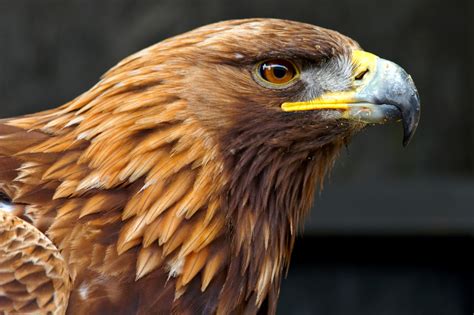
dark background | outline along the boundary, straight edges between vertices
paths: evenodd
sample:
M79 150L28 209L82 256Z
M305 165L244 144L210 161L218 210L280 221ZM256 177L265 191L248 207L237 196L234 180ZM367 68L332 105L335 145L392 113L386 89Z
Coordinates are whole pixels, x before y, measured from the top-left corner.
M288 279L283 282L279 314L397 315L402 314L472 314L473 281L472 238L474 227L474 62L474 4L469 0L434 1L422 0L375 1L367 0L207 1L59 0L0 0L0 117L18 115L58 106L78 95L93 85L102 73L126 56L160 40L204 24L232 18L257 17L277 17L297 20L335 29L359 41L365 49L402 65L414 78L422 98L422 118L417 134L408 148L401 148L401 127L396 125L370 128L356 138L339 161L323 192L319 195L303 236L297 243Z

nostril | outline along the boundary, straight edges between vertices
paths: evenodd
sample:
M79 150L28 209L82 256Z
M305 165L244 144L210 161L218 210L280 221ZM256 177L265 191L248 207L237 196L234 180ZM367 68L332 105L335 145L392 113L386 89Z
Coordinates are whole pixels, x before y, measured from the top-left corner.
M360 72L355 76L355 80L362 80L364 77L369 71L368 69L364 69L364 70Z

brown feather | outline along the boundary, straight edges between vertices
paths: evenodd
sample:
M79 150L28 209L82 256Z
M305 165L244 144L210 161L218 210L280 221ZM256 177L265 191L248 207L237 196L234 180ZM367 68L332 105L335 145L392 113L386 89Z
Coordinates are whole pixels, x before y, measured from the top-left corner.
M2 311L7 313L42 312L49 312L53 314L64 314L67 308L69 295L71 288L71 283L67 266L58 250L45 235L31 225L16 217L0 210L0 293L2 297L0 303Z
M0 191L12 200L14 214L0 223L0 246L5 254L0 256L0 309L5 310L40 312L49 310L74 314L200 314L255 314L263 304L270 315L275 313L282 272L288 265L297 229L311 205L313 193L331 167L339 149L360 126L337 121L329 122L319 115L288 115L277 109L291 96L290 91L273 91L256 84L249 67L264 58L294 56L319 63L358 47L355 42L335 32L296 22L268 19L232 20L201 28L154 45L125 59L106 73L94 87L62 107L36 114L0 121ZM23 226L12 231L9 226Z
M162 250L159 246L155 244L155 245L144 248L141 249L137 259L137 267L136 276L135 280L137 281L159 267L163 260Z

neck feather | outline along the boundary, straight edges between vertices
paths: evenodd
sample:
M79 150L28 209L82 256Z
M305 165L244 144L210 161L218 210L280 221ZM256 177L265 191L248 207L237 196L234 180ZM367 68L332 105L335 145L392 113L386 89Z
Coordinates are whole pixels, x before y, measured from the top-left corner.
M224 199L228 222L232 229L232 252L236 257L231 263L227 277L238 279L227 283L223 291L223 298L233 296L231 292L241 287L247 287L245 299L259 307L265 303L269 313L274 313L278 296L282 271L288 266L297 230L311 207L315 190L321 185L325 176L331 168L340 149L344 145L351 126L336 121L327 129L328 121L322 124L319 116L299 116L301 124L308 127L303 128L285 113L279 113L270 118L257 115L250 119L242 118L231 133L227 134L222 141L227 168L230 172ZM230 297L228 303L234 303Z

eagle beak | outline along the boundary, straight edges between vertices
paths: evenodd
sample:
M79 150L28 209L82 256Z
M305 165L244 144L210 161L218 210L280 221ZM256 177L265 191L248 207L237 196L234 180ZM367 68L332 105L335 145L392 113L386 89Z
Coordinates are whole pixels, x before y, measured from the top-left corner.
M413 136L418 124L420 116L420 99L412 78L399 66L391 61L385 60L365 51L356 50L352 51L352 60L354 67L352 80L353 84L350 90L334 92L327 92L313 100L302 102L286 102L281 105L282 110L287 111L326 110L332 110L340 114L336 118L350 119L367 123L384 123L402 120L404 131L403 146L407 145Z

